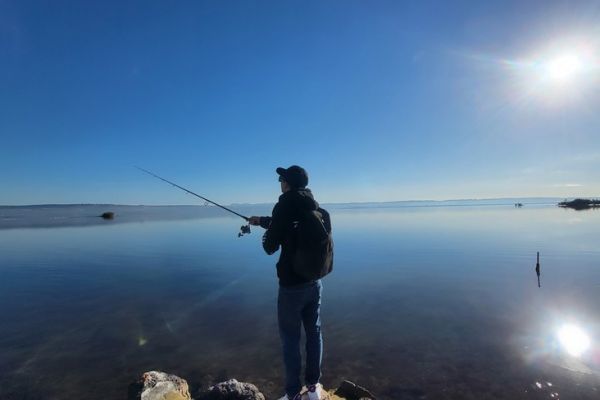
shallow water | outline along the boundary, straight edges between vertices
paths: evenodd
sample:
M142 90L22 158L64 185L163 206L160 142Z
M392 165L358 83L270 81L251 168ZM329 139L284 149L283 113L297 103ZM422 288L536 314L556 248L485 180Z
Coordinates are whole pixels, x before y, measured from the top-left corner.
M336 248L335 271L324 280L323 327L325 344L323 384L331 388L347 378L371 389L381 399L597 399L600 395L600 211L576 212L551 206L487 207L438 207L332 210ZM0 399L125 399L129 383L144 371L156 369L172 372L188 380L193 392L202 386L232 377L255 383L270 399L282 393L283 377L275 310L277 289L274 267L276 259L262 253L260 228L247 237L236 238L239 220L225 217L74 227L0 230ZM576 326L590 339L587 348L578 349L586 340L573 335L561 342L558 333L564 325ZM541 256L540 288L534 268L537 250Z

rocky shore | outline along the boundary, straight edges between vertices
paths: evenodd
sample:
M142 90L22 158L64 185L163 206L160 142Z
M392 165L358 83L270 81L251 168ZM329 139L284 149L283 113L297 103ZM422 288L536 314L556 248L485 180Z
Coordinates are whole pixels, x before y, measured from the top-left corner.
M246 400L267 400L255 385L231 379L198 391L193 397L190 393L188 384L186 380L174 375L159 371L148 371L129 386L128 395L128 400ZM374 395L366 389L359 386L349 381L343 381L337 389L327 391L325 399L330 400L375 400ZM304 392L302 399L307 400L309 396Z

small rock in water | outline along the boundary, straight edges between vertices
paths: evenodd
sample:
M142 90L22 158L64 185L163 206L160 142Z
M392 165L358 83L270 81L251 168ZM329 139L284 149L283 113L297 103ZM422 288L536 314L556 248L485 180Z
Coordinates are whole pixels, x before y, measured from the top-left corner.
M100 216L104 219L114 219L115 214L113 213L115 212L105 212Z
M210 387L209 389L201 394L198 400L265 400L264 396L255 385L249 383L239 382L234 379L232 379L225 382L222 382Z
M158 371L150 371L143 374L139 381L130 386L128 400L191 400L187 382L183 379L173 375Z

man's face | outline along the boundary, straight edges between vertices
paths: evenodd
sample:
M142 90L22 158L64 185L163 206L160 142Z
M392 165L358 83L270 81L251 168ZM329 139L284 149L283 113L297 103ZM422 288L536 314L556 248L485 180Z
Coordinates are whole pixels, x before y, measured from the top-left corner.
M284 193L290 190L290 187L288 183L280 176L279 179L280 184L282 193Z

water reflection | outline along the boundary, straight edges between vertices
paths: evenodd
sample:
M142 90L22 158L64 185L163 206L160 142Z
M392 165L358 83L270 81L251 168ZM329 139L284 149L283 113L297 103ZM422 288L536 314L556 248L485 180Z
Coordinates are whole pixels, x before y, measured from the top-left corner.
M346 377L372 389L380 399L428 398L433 399L515 399L527 391L535 398L550 398L560 392L561 398L598 399L600 360L596 338L600 332L598 306L600 213L591 213L574 225L565 209L528 207L518 210L511 208L475 208L335 211L336 269L324 282L323 327L325 333L324 384L330 388ZM272 399L281 392L281 363L275 314L276 284L273 260L262 253L259 234L238 239L232 233L236 219L221 219L124 224L99 227L0 231L0 398L79 398L86 392L88 400L121 397L132 376L149 369L166 369L197 382L214 383L215 376L253 381ZM589 347L575 358L560 341L561 326L576 325L589 339ZM532 248L544 254L545 290L531 285ZM89 390L92 381L98 390Z
M547 398L555 400L560 400L560 396L558 392L553 388L553 384L550 382L543 382L537 381L532 385L535 390L536 391L544 394L547 395L546 399Z
M540 275L540 267L539 256L539 252L537 252L537 261L535 269L537 277L538 284L538 288L541 288Z
M590 338L580 327L570 324L566 324L559 328L557 335L559 341L562 346L567 352L569 354L575 357L580 357L590 346Z
M568 317L561 313L553 312L553 317L546 318L545 323L539 324L533 320L528 329L531 333L531 337L524 340L529 344L524 346L524 354L528 365L541 367L545 371L567 371L577 376L578 380L590 379L596 385L600 385L600 350L593 339L593 333L598 331L597 315L577 322L576 318ZM555 379L564 379L563 374L553 372ZM584 313L571 311L571 315L577 314L581 317ZM553 383L546 381L547 386L551 387ZM534 334L535 329L540 331Z

